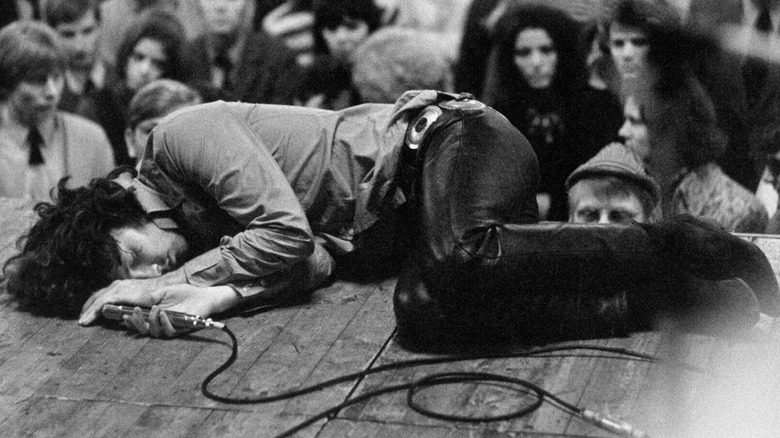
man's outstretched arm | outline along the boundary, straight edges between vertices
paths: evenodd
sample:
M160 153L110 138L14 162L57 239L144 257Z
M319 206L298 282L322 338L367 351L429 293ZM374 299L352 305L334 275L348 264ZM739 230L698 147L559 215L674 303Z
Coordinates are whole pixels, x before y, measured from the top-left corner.
M331 276L335 268L335 261L322 246L317 245L311 256L287 270L247 283L241 283L218 286L202 287L188 284L181 268L158 278L117 280L107 287L96 292L85 302L78 324L87 325L94 323L100 316L103 306L107 304L121 304L187 313L204 317L229 310L249 300L278 300L287 295L312 291ZM136 317L133 321L126 321L129 327L144 335L160 336L162 334L173 337L176 333L164 313L156 311L148 322Z

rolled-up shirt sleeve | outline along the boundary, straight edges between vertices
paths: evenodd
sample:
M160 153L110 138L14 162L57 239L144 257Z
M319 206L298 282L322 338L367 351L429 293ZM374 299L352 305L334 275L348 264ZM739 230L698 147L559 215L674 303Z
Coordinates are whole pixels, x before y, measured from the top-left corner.
M315 250L310 256L289 269L264 278L242 282L237 282L229 284L244 298L251 298L256 302L260 303L269 301L273 302L298 293L309 293L319 287L330 278L335 269L335 263L331 255L320 245L315 245Z
M285 176L270 153L241 116L232 112L225 105L214 104L194 108L166 120L154 132L151 146L141 165L141 174L155 175L157 188L162 184L164 192L178 192L191 204L215 206L236 220L245 229L237 234L223 236L218 246L185 263L183 267L188 283L199 286L246 283L286 269L308 258L315 251L312 233L304 212Z

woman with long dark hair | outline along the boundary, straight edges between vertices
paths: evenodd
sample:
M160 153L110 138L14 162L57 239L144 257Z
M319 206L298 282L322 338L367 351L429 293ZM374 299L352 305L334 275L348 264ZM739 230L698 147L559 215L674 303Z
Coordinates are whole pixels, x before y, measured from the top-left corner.
M565 221L567 216L567 200L564 183L569 173L592 156L603 146L615 139L622 119L619 101L610 91L594 89L588 83L588 71L583 54L578 47L579 24L563 11L542 5L524 5L508 10L497 23L491 70L488 74L484 100L508 118L531 142L540 163L541 181L538 198L541 218Z
M134 164L134 159L129 156L124 137L124 132L127 125L127 110L134 93L143 86L157 79L170 79L186 83L191 80L193 70L191 58L187 53L184 29L175 16L162 10L150 9L138 16L129 27L122 40L117 57L117 72L118 80L95 94L94 118L99 122L108 135L115 153L117 164Z

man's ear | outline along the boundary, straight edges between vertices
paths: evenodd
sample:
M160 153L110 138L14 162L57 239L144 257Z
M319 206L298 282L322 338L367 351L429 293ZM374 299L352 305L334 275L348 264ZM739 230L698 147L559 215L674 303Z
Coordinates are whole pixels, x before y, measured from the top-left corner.
M138 157L137 144L136 146L135 138L133 134L133 130L131 128L127 127L124 132L124 136L125 144L127 148L129 157L134 159Z

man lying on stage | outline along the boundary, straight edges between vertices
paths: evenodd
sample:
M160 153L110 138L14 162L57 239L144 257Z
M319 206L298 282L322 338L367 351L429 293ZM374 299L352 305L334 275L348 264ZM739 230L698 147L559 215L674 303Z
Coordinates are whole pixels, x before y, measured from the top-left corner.
M378 272L398 253L407 254L395 291L394 305L401 338L411 342L516 342L619 335L652 328L659 317L669 317L690 331L732 333L751 328L763 314L780 314L779 286L767 259L757 247L705 221L684 215L661 224L591 225L537 222L536 188L539 178L536 158L529 143L502 115L471 98L428 91L407 93L394 104L367 104L335 112L310 108L218 102L190 107L165 118L153 132L137 172L120 172L72 191L61 187L53 203L37 206L40 218L24 241L23 250L4 267L8 290L30 311L78 318L81 325L96 323L103 305L117 303L154 308L148 322L137 313L125 322L143 335L176 336L164 309L208 316L261 300L278 299L315 289L332 275L337 263Z

